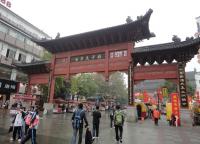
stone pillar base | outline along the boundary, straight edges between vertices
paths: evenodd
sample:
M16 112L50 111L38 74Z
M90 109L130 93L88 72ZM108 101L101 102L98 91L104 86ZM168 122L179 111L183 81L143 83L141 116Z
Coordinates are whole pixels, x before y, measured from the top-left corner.
M53 106L54 108L53 103L44 103L44 107L43 105L44 111L46 111L46 114L52 114L53 112Z
M132 122L133 123L137 122L137 116L136 107L130 106L128 106L126 111L127 115L126 120L128 122Z

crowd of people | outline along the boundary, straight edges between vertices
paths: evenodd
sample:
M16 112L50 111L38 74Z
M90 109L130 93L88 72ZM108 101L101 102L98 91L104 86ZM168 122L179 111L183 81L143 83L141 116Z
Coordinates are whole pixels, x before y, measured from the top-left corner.
M10 118L10 127L8 133L12 132L12 136L9 141L16 141L16 140L22 144L25 144L30 138L32 143L32 144L36 144L36 133L39 123L39 113L37 108L32 107L28 110L27 110L19 103L12 105L12 112L10 112L11 117ZM71 144L76 144L78 141L78 144L82 144L82 142L84 127L86 128L85 137L85 144L92 144L94 141L99 139L99 129L101 121L101 113L99 105L95 105L93 111L91 112L92 114L92 121L91 126L89 123L87 119L87 110L84 109L84 105L80 102L77 107L74 111L71 118L72 122L72 126L73 132L71 140ZM115 138L118 143L122 143L123 137L123 127L125 119L125 115L120 106L121 105L114 105L110 107L109 108L109 116L110 120L109 127L115 129ZM160 118L161 114L159 110L158 109L154 109L151 114L151 118L153 118L155 125L158 126L158 122ZM177 120L176 116L172 114L171 119L169 122L170 125L175 126L176 126L176 120Z
M83 109L83 105L81 102L78 106L78 107L74 112L72 116L72 120L73 134L71 142L71 144L76 144L77 139L77 135L79 132L79 135L78 144L81 144L82 142L83 129L84 125L86 129L85 140L85 144L92 144L95 139L99 140L99 124L100 126L101 113L99 109L99 107L97 104L95 110L93 110L92 114L93 118L92 125L92 131L91 128L89 126L88 121L86 116L86 112ZM121 110L120 109L120 105L118 105L115 107L113 106L110 110L110 125L111 129L113 126L115 127L116 141L122 143L123 129L124 121L125 117Z
M30 138L32 144L36 144L36 132L40 121L39 112L37 108L31 107L27 110L23 107L21 103L16 103L11 106L10 115L10 126L8 129L8 133L10 136L11 134L10 141L17 141L21 144L25 144ZM89 123L87 119L87 110L84 109L84 105L80 102L77 107L74 111L71 118L72 122L72 127L73 131L71 140L71 144L76 144L78 141L78 144L82 144L83 132L85 126L86 131L85 134L85 144L92 144L94 141L99 139L99 129L101 121L100 120L102 116L100 108L100 106L96 104L91 112L91 115L93 119L91 125ZM120 105L116 105L116 106L109 107L110 127L115 129L115 133L116 135L115 137L117 142L121 142L122 144L123 128L125 117L125 116L121 109Z
M39 123L39 112L37 108L32 107L28 110L20 105L16 104L17 105L12 105L10 113L10 127L8 131L8 133L12 133L12 138L11 136L10 141L16 141L16 140L22 144L25 144L30 138L32 143L32 144L36 144L36 131L38 127Z

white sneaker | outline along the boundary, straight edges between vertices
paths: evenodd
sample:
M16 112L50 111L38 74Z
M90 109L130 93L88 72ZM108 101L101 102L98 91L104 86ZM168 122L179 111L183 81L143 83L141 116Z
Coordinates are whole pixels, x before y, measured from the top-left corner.
M14 140L11 136L10 141L14 141Z
M21 139L18 139L18 142L21 142Z

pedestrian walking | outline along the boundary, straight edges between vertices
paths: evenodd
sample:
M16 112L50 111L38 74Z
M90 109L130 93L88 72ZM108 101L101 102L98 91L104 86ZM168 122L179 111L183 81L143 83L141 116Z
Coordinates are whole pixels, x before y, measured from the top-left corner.
M16 116L17 112L15 111L17 111L15 107L12 106L10 110L10 126L8 132L9 133L13 132L14 123Z
M120 107L118 104L116 107L116 110L114 114L114 123L115 127L116 141L119 142L119 140L122 144L123 127L124 123L124 116L121 110L120 111Z
M27 111L25 117L24 116L25 124L25 135L29 134L28 133L28 131L31 121L31 120L33 116L34 112L30 110L31 111Z
M29 127L28 132L24 139L22 139L21 144L25 144L30 138L32 143L32 144L36 144L36 133L39 123L39 112L36 108L31 118L29 123Z
M15 117L13 121L13 135L10 139L11 141L15 141L16 139L17 134L18 136L18 141L20 142L21 141L22 133L22 126L23 122L22 113L21 111L23 111L19 108L17 108L16 116Z
M93 118L93 138L98 138L99 136L99 127L101 115L101 112L99 111L99 107L97 104L96 109L97 110L94 110L92 114Z
M153 113L154 121L155 125L158 126L158 121L160 117L160 113L158 109L154 109Z
M79 131L79 135L78 144L81 144L82 143L82 139L83 129L84 122L86 123L85 126L86 127L88 126L88 122L87 120L85 111L83 109L83 105L81 102L78 106L78 109L75 110L72 116L72 120L73 132L73 136L71 142L71 144L76 144L77 134Z
M170 126L175 126L176 118L174 114L172 113L169 123Z
M113 126L114 115L115 109L114 111L114 106L112 106L109 111L110 119L110 128L114 127Z

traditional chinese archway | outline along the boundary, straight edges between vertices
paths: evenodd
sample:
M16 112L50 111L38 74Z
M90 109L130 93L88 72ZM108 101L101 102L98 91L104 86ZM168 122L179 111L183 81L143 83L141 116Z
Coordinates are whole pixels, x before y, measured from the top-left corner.
M50 89L49 98L49 102L52 103L54 99L54 92L55 78L58 76L64 76L67 80L72 75L80 73L96 72L104 74L106 81L109 77L109 74L115 71L121 71L128 72L128 85L129 105L134 105L133 89L133 85L144 80L165 79L173 81L179 85L179 89L181 104L182 107L187 107L188 105L186 92L185 75L185 66L187 62L191 60L198 51L200 43L200 38L187 40L182 42L175 42L155 45L136 48L134 48L135 42L139 41L143 39L147 39L153 36L149 30L149 20L152 10L149 10L144 16L135 21L130 23L98 30L65 37L53 40L35 41L40 45L53 54L53 58L50 62L46 61L27 64L16 64L16 66L29 75L29 87L27 93L30 93L30 86L36 84L49 84Z
M20 69L29 75L29 87L27 92L30 93L30 86L36 84L49 83L50 90L49 97L49 102L52 103L54 99L55 78L59 76L64 76L66 80L69 80L70 76L75 74L82 73L88 73L93 72L102 73L108 81L110 73L117 71L122 71L127 73L132 61L131 53L135 43L144 39L148 39L154 35L150 33L149 28L149 20L152 12L151 8L145 15L130 23L120 25L89 32L79 34L56 39L50 40L44 40L42 41L34 40L37 44L42 46L48 51L52 53L53 55L51 62L39 62L28 64L16 64Z
M174 42L161 44L142 47L135 48L133 49L132 58L132 64L130 81L130 85L131 89L130 90L133 96L133 85L136 84L141 81L148 80L164 79L169 80L175 82L178 86L178 90L180 98L181 107L185 108L188 107L188 102L186 84L185 73L185 69L186 63L190 61L194 56L194 55L198 53L198 49L200 48L200 38L195 38L197 39L189 39L185 41L181 42ZM134 101L134 97L130 95L129 99L130 105Z

